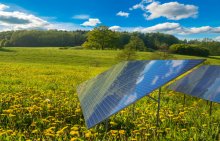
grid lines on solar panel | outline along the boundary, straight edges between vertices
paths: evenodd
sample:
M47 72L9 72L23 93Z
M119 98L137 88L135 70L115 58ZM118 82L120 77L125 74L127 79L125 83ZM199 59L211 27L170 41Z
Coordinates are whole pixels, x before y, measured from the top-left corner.
M205 60L153 60L151 61L133 61L121 63L111 68L110 70L103 73L94 79L90 80L83 84L79 87L78 94L81 106L86 123L87 127L89 128L104 120L141 98L149 94L153 91L158 88L187 71L191 69L197 65L203 62Z
M168 86L168 90L169 89L186 94L200 98L211 101L220 103L220 66L203 66L195 70L188 75Z

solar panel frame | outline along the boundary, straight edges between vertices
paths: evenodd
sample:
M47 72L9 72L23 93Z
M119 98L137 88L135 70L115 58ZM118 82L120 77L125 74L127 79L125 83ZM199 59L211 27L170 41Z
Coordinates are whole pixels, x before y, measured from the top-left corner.
M150 91L142 95L138 95L136 99L130 103L129 103L126 105L117 104L120 106L117 109L112 112L106 115L106 114L103 110L103 108L101 108L99 109L103 112L101 114L99 110L97 110L97 114L101 117L103 117L104 114L104 118L103 118L97 122L98 121L94 121L94 117L93 119L92 117L90 121L87 120L88 118L85 112L86 112L85 108L86 108L91 105L90 104L86 104L86 107L82 104L82 100L80 97L81 89L79 86L78 92L80 101L84 117L86 121L86 126L89 128L91 128L97 124L101 122L102 122L107 119L111 116L117 113L121 110L134 103L138 100L147 95L148 95L155 90L171 81L180 75L191 69L205 61L204 59L198 59L194 60L165 60L167 61L198 61L197 63L193 65L188 68L184 68L187 69L182 71L184 72L180 72L180 74L167 81L163 83L161 82L157 88L157 86L150 90L147 91ZM81 85L85 85L95 80L100 79L104 76L109 72L113 70L115 66L104 72L93 79L92 79ZM152 60L150 61L145 61L145 64L146 66L144 67L145 69L148 64L149 65L150 62L155 61L161 61L163 62L164 60ZM114 99L112 98L110 102L105 103L105 104L110 105L109 108L112 105L108 103L112 103L115 99ZM158 73L162 76L164 74L160 72L160 71L160 69L157 69L157 72L159 72L161 73ZM95 113L95 119L99 119ZM100 103L98 104L95 107L95 108L99 106L100 104ZM138 61L129 61L132 62L140 62ZM114 91L117 91L122 89L118 89ZM106 100L107 99L102 99L102 101ZM90 117L93 116L91 113ZM124 63L121 63L117 65L119 65ZM135 67L133 67L131 68L135 69ZM105 106L103 106L106 111ZM129 70L128 72L125 74L128 74ZM101 103L102 105L104 102ZM143 75L146 73L142 74Z
M219 65L207 65L196 69L188 74L188 75L167 86L167 89L182 93L195 97L207 100L213 102L215 102L220 103L220 93L214 94L213 93L207 94L208 93L209 93L208 88L204 88L204 83L208 83L208 81L210 85L210 82L212 87L215 83L217 78L220 79L220 67ZM210 75L212 75L212 78L215 78L215 80L210 80ZM216 96L217 95L219 95L218 99L217 101ZM205 89L207 93L205 95L204 91ZM220 87L220 80L219 81L219 89ZM208 78L209 78L209 80L205 79ZM213 96L211 97L207 97L209 96ZM203 85L201 84L202 82L203 84ZM213 97L214 95L215 95L215 97ZM209 73L212 72L211 74ZM199 93L198 91L199 88ZM218 89L217 87L216 89Z

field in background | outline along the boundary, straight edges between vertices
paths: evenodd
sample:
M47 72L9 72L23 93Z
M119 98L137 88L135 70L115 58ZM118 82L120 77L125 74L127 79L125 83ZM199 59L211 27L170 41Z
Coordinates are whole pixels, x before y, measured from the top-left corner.
M77 85L97 75L118 62L114 59L119 51L112 51L106 50L102 51L92 50L80 50L52 48L7 48L0 51L0 136L0 140L38 139L55 140L101 140L105 139L114 140L137 140L144 139L155 140L159 139L164 140L218 140L220 133L220 120L219 116L220 112L220 108L219 104L214 104L212 117L209 116L209 105L203 100L187 96L187 101L185 106L183 106L183 95L169 91L164 90L162 95L161 106L161 123L160 128L156 128L156 108L157 104L149 99L145 98L136 103L135 117L132 116L131 106L111 118L109 122L109 131L105 133L104 125L97 126L90 130L86 130L79 103L76 92ZM209 64L220 64L220 56L207 57ZM140 60L147 60L153 53L139 52L138 55ZM198 58L198 57L175 55L175 59L183 59ZM157 90L152 96L156 97Z

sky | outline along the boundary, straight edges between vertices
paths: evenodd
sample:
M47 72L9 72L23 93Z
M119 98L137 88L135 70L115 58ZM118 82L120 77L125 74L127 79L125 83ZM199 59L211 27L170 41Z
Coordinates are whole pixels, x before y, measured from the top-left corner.
M128 31L130 32L137 31L145 33L160 32L174 35L181 39L197 39L208 38L220 41L220 20L219 16L220 10L219 6L220 2L219 0L164 0L61 0L45 0L47 1L39 0L0 0L0 31L19 30L27 29L48 30L54 29L61 30L66 30L70 31L79 29L84 30L90 30L100 25L107 25L111 30L120 31Z

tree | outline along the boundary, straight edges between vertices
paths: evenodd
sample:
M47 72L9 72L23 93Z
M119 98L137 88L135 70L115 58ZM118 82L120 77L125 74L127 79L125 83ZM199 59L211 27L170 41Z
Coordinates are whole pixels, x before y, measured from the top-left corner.
M121 52L117 55L116 59L122 61L135 60L137 57L136 51L136 47L134 43L135 43L134 40L130 39L130 42L127 44L125 46L122 52Z
M178 54L187 55L200 56L204 57L208 57L209 55L209 50L205 48L201 47L197 45L183 44L175 44L173 45L169 48L170 52Z
M131 36L130 43L129 41L129 46L132 46L136 51L140 50L138 51L145 51L146 49L145 45L142 39L141 39L137 36Z
M117 35L113 31L109 30L109 28L105 26L100 26L93 29L93 30L88 33L88 37L86 42L82 45L85 47L90 48L94 48L95 44L96 47L95 48L97 49L105 50L103 49L108 48L113 48L115 47L117 43L116 44L116 39Z

